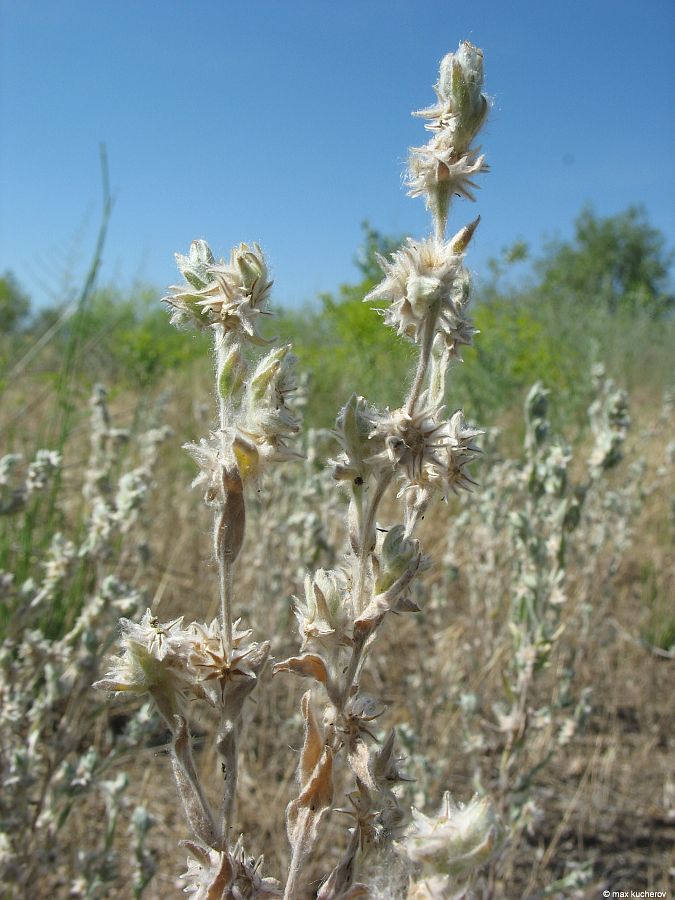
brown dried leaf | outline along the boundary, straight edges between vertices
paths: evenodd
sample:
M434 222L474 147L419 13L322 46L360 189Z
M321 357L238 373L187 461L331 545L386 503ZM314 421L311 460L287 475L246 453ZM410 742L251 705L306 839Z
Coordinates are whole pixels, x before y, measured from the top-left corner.
M301 709L305 724L304 742L298 769L298 777L302 790L307 784L320 760L324 747L323 734L311 705L311 691L307 691L303 696L301 702Z
M344 900L348 897L368 896L363 894L352 894L353 889L359 885L352 886L354 875L356 854L358 850L360 841L359 829L355 828L352 833L349 844L342 859L335 867L321 887L317 895L317 900Z
M329 672L323 659L319 656L315 654L304 654L300 656L292 657L275 664L271 673L275 675L280 672L292 672L301 676L307 677L311 677L325 685L329 682Z
M237 469L223 469L222 478L223 483L224 499L221 513L215 525L214 542L216 558L231 564L235 561L241 549L245 533L246 514L242 480Z
M213 879L207 888L206 896L206 900L229 900L232 896L230 889L233 885L235 874L234 867L228 853L224 852L222 855L219 868Z
M286 813L287 834L295 855L299 851L304 856L310 851L317 838L319 823L332 805L333 795L333 758L331 748L325 747L310 776L304 785L299 796L288 805ZM304 763L301 759L301 771Z

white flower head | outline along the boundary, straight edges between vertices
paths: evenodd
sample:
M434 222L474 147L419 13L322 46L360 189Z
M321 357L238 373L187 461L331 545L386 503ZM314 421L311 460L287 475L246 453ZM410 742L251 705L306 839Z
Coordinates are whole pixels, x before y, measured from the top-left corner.
M265 857L256 858L247 853L241 836L230 853L226 853L199 846L190 842L184 842L192 855L187 861L188 868L180 877L186 885L182 892L192 895L192 900L209 900L216 897L230 897L234 900L261 900L282 896L279 881L270 877L264 877L261 872Z
M223 638L222 627L216 618L209 626L194 622L190 625L190 633L184 641L184 651L191 676L191 687L196 695L205 699L214 706L220 707L230 703L237 706L254 687L259 673L265 665L270 649L270 643L247 642L252 631L239 629L239 619L234 624L231 650L226 647Z
M455 195L471 201L475 200L474 191L479 187L473 179L476 175L490 171L489 167L478 149L469 151L461 156L457 156L452 145L448 143L442 133L425 146L412 148L407 185L411 197L426 196L429 209L438 210L444 221L447 217L447 211L451 197Z
M459 488L469 489L472 483L465 469L481 450L472 441L483 432L467 425L461 411L456 411L447 422L441 419L442 407L429 407L409 412L403 408L384 414L374 430L383 439L385 449L372 460L384 466L388 463L403 476L406 487L413 486L439 488L446 494Z
M383 310L384 321L400 334L418 343L421 339L423 328L428 316L437 313L437 331L442 333L452 356L460 357L459 346L471 343L476 330L466 312L469 296L469 276L463 265L463 250L467 242L463 229L455 238L446 242L432 238L419 242L408 239L407 243L394 254L391 261L379 259L385 274L384 280L365 296L364 302L389 301L390 306Z
M458 875L466 874L486 863L495 855L500 845L502 834L502 827L490 798L476 796L467 805L455 804L449 792L445 792L440 810L435 816L427 816L412 808L413 824L404 842L406 852L413 862L427 864L438 873Z
M162 299L172 308L171 323L177 325L189 323L201 328L216 325L222 326L223 334L233 332L256 343L265 343L257 329L260 316L268 315L267 304L272 285L263 253L257 243L251 247L244 243L232 249L228 264L223 260L216 262L207 243L200 240L192 243L188 257L176 254L178 266L185 279L184 284L170 287L170 293Z
M181 652L185 635L182 617L162 624L148 608L139 624L122 617L120 624L122 632L120 640L121 654L113 658L111 670L93 686L98 689L118 693L142 694L148 692L152 693L164 714L178 712L177 702L183 693L185 663Z

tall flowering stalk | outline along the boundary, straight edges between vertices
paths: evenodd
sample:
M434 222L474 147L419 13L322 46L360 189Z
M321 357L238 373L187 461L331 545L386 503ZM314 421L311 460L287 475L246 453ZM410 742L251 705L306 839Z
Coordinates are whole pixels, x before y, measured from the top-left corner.
M433 218L433 235L421 241L410 240L388 260L381 260L385 278L364 300L386 302L384 322L419 347L417 367L403 406L379 411L355 393L339 413L334 432L340 448L331 464L335 479L349 491L348 542L341 567L306 574L304 596L294 602L301 644L299 655L275 663L274 673L293 673L317 683L301 699L304 739L298 767L299 792L285 810L292 859L282 895L288 900L309 895L304 868L312 859L324 822L335 804L340 765L353 782L346 799L351 825L343 855L326 875L316 897L326 900L371 895L366 882L387 867L387 896L445 897L459 878L465 882L494 852L501 829L488 799L476 799L463 808L447 795L436 817L417 813L409 828L397 785L404 781L394 731L379 737L376 724L387 705L361 690L362 669L388 614L415 612L412 584L429 563L414 533L432 499L472 486L468 467L480 451L474 441L482 432L466 424L461 409L447 416L444 405L446 373L476 332L467 313L471 283L463 259L479 220L446 239L447 216L453 195L473 199L474 177L487 169L474 140L486 117L481 50L463 42L456 53L444 57L436 87L437 105L421 111L433 136L426 146L411 150L409 193L424 196ZM173 768L178 790L196 840L188 844L192 858L185 877L198 898L281 897L281 885L260 875L260 864L244 852L242 839L233 844L238 748L244 704L270 654L270 641L257 642L235 620L235 567L245 536L247 486L268 464L285 462L299 456L290 445L300 426L291 399L295 387L290 347L257 350L265 344L258 327L267 310L271 281L259 246L234 248L228 261L216 261L205 241L195 241L187 257L177 256L184 281L165 296L174 323L210 329L214 339L218 422L210 436L185 446L201 469L194 481L214 513L213 554L218 566L221 612L212 623L159 622L148 609L140 624L123 621L122 653L98 687L115 692L149 693L171 731ZM224 781L222 808L217 814L208 803L193 763L188 716L189 701L206 701L220 712L216 743ZM394 487L401 502L400 521L384 526L377 517L383 500Z
M139 624L122 619L122 652L98 687L113 692L149 693L172 734L172 764L177 788L196 841L188 844L192 857L185 879L199 897L278 896L276 881L259 876L259 861L252 863L241 842L231 841L235 812L239 739L243 708L269 655L270 643L251 640L252 630L241 628L233 614L234 570L246 533L246 486L269 464L300 457L289 445L301 426L290 402L295 386L290 346L260 351L267 343L258 330L260 318L269 314L267 307L272 284L261 248L243 244L233 249L228 262L216 260L205 241L194 241L188 256L176 255L183 281L163 299L170 306L172 323L210 329L213 336L218 419L210 436L184 446L200 468L192 486L204 489L204 501L213 511L212 552L218 567L220 615L209 624L195 621L186 626L182 617L162 624L149 609ZM221 809L215 812L208 802L193 761L188 710L192 701L204 701L218 711L219 723L215 740L223 783Z
M311 858L322 822L332 806L338 761L345 757L355 787L348 797L352 825L344 854L317 893L322 900L369 895L368 883L385 878L387 896L444 897L493 855L501 829L489 801L476 799L467 807L457 806L447 794L440 812L431 818L418 813L409 828L397 786L403 781L394 730L380 741L375 725L386 704L362 692L362 668L388 614L415 612L412 583L430 563L414 535L419 521L432 499L472 487L468 467L479 451L475 441L481 432L466 423L461 409L447 417L444 404L446 374L452 359L461 359L462 347L471 344L475 330L467 311L471 282L463 258L478 224L477 219L446 240L446 224L453 195L473 199L474 176L488 169L473 142L487 115L488 102L483 93L482 51L465 42L443 59L436 90L438 104L421 112L434 135L426 146L411 150L409 193L424 196L433 219L433 235L421 241L409 240L388 260L380 259L385 278L364 300L388 304L382 311L385 323L419 347L417 368L402 408L377 410L363 398L354 394L338 415L335 432L341 450L332 463L335 478L346 485L349 495L348 545L343 566L335 571L318 570L305 582L305 597L296 601L302 654L276 664L274 672L290 671L319 682L321 688L308 691L302 699L305 741L298 772L301 793L288 806L286 820L293 856L284 896L289 899L303 894L303 867ZM401 521L384 525L377 519L383 499L394 485L402 502ZM322 695L323 717L315 713L316 694Z

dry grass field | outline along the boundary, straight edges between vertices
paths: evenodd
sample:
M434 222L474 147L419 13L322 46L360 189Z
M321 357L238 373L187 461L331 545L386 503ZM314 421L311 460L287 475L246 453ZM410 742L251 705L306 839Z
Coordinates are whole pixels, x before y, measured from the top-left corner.
M397 726L406 772L413 780L403 786L402 803L430 810L446 788L465 802L476 787L498 797L503 819L513 818L512 833L482 887L484 897L597 897L602 890L671 890L675 786L673 778L673 538L671 411L637 397L620 462L605 474L583 505L579 525L568 535L560 632L527 697L527 723L505 783L499 778L505 738L496 712L508 693L506 682L515 651L509 633L517 552L507 518L525 499L517 478L524 466L524 454L502 457L492 437L476 473L481 486L471 495L430 509L419 536L434 561L416 595L421 611L389 622L364 674L364 688L388 701L377 732ZM55 721L67 716L77 739L67 747L73 761L93 747L104 764L82 791L52 798L55 811L68 806L68 817L56 825L52 815L15 819L29 846L17 869L5 844L5 897L129 896L134 847L128 824L135 806L143 805L154 819L145 851L158 868L143 897L173 897L186 854L176 844L189 835L171 782L166 730L151 716L132 742L124 737L138 702L108 702L82 689L75 708L56 705ZM119 393L110 405L114 427L132 427L132 439L120 448L111 470L116 477L131 467L141 423L167 424L172 432L159 449L143 504L133 525L95 561L96 571L83 590L66 581L57 602L79 603L110 574L143 592L144 601L163 622L181 614L209 620L217 605L207 512L188 488L194 470L178 445L204 431L210 416L206 383L185 378L164 395ZM313 435L308 459L262 480L251 511L242 559L239 614L261 634L273 636L272 656L280 660L296 651L291 597L301 595L306 569L340 565L345 501L322 466L322 457L333 452L329 435ZM261 678L242 740L237 826L253 843L252 852L265 854L265 873L281 875L289 861L282 811L291 798L302 732L298 711L303 681L282 674L272 678L269 665ZM81 503L89 450L89 430L79 394L55 503L60 532L81 537L87 514ZM5 419L22 412L22 438L28 458L53 408L54 396L30 388L28 378L3 409ZM120 771L128 774L105 864L100 859L107 805L96 780L112 780ZM344 816L334 811L307 873L319 877L344 841ZM195 723L197 764L215 792L219 781L209 718ZM113 617L100 625L86 682L105 669L104 648L110 652L116 628ZM571 485L584 482L591 437L574 446L569 468ZM26 526L24 510L4 518L6 553ZM36 767L38 785L50 785L58 759ZM33 522L33 547L46 547L48 522ZM60 616L57 635L72 625L78 611L73 605ZM101 885L84 889L78 881L99 867ZM53 631L54 614L45 609L38 627ZM34 549L28 564L34 574L41 570L40 550ZM53 740L54 719L39 734L40 742ZM8 768L12 749L4 736L3 767ZM4 816L17 812L9 790ZM47 688L39 677L33 683L38 692ZM338 788L335 806L345 806Z

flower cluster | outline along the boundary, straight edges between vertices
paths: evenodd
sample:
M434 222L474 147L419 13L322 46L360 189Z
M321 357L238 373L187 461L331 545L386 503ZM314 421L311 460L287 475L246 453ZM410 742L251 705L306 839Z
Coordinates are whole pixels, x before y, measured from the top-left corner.
M435 315L435 329L442 334L452 356L461 359L461 346L471 344L476 330L466 311L469 299L470 277L463 265L463 251L469 238L465 235L466 228L448 242L432 238L419 242L409 239L403 247L394 254L391 262L379 258L386 278L366 295L365 302L387 301L391 304L383 310L384 321L400 334L411 339L417 344L421 341L425 324L431 315Z
M233 249L228 264L223 259L216 261L207 243L201 239L192 242L188 256L176 254L178 266L185 280L182 285L172 286L168 295L162 299L172 308L171 321L174 325L191 324L199 328L220 324L225 333L236 332L244 335L254 343L265 343L258 331L259 317L269 314L267 304L272 284L261 248L256 244L251 247L244 243Z
M483 55L481 50L466 42L462 42L456 53L447 54L441 62L438 82L434 87L438 103L415 113L430 120L426 127L435 134L425 147L412 148L408 182L411 196L425 196L439 232L444 232L450 201L454 194L473 201L476 185L472 178L488 169L480 150L471 146L476 135L484 123L488 113L488 102L483 92Z
M249 694L269 655L270 643L250 641L251 630L242 631L234 624L232 646L229 650L224 645L221 625L216 618L210 625L197 622L184 626L182 617L163 623L147 609L140 623L121 618L120 655L112 659L112 669L94 686L99 689L115 693L151 694L166 718L184 713L187 698L202 699L218 709L238 704L240 696Z
M408 856L413 862L430 865L434 873L443 873L449 875L464 875L493 858L503 835L502 826L489 799L476 797L465 806L455 804L449 792L445 792L440 810L435 816L427 816L413 808L413 825L405 839L405 848Z

